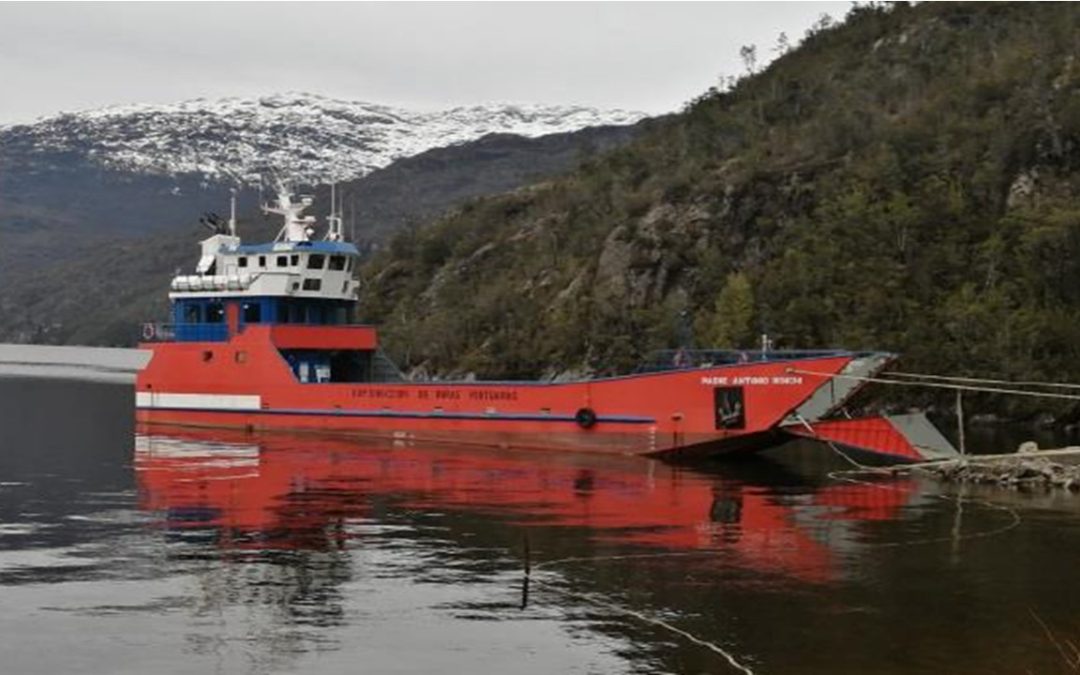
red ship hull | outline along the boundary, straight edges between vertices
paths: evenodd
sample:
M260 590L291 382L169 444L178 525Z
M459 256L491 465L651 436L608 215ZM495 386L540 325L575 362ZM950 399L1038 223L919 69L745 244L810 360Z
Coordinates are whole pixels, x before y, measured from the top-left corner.
M340 382L306 383L299 381L280 350L302 348L375 348L375 330L365 327L316 327L249 325L223 342L168 342L143 344L154 355L137 380L137 418L140 422L215 427L333 431L411 441L630 454L713 454L744 449L770 437L783 419L856 358L854 354L841 353L813 358L738 363L564 383L518 382ZM736 410L718 410L737 400Z

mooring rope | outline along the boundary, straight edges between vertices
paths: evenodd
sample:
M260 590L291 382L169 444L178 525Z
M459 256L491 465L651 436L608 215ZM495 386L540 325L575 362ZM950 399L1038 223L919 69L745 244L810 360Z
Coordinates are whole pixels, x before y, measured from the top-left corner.
M525 583L532 582L561 594L583 600L635 618L645 623L659 627L707 649L719 655L733 668L747 675L754 675L754 671L740 661L731 653L716 643L701 638L666 621L591 595L572 592L533 578L527 566L525 574ZM534 570L561 565L582 562L604 562L650 558L665 558L716 555L717 549L706 550L641 554L629 554L605 556L577 556L541 562L534 566Z
M962 534L955 533L948 536L908 540L893 542L863 543L862 546L877 548L897 548L909 546L960 541L990 537L1006 533L1020 525L1022 519L1018 512L1011 507L994 503L988 500L951 495L933 494L929 497L954 503L959 507L965 504L972 504L1003 512L1009 516L1009 522L995 528ZM891 467L869 468L856 470L844 470L831 472L827 475L830 479L887 490L898 490L893 486L856 479L843 474L876 473L880 471L890 471L893 476L906 469L913 470L917 467L910 465L898 465Z
M917 470L930 466L939 466L946 463L967 462L967 457L933 460L916 463L897 464L879 467L872 467L861 464L844 452L830 439L820 436L806 420L797 414L797 419L814 435L815 439L826 444L832 451L857 468L826 473L830 479L879 489L897 491L895 486L856 479L844 474L863 474L870 473L895 477L899 473ZM1005 511L1010 517L1010 522L998 528L965 534L954 533L947 537L928 538L895 542L880 542L876 544L862 544L876 548L895 548L906 546L959 541L993 536L1007 532L1020 524L1021 518L1016 510L1006 506L995 504L987 500L974 499L957 496L935 494L930 497L953 502L960 508L965 502L975 504L991 509Z
M1080 384L1055 382L1035 381L1024 381L958 376L950 376L893 371L880 374L884 377L896 377L914 379L934 380L948 382L962 382L978 384L995 384L1030 387L1038 387L1072 389L1080 389Z
M1064 394L1048 392L1039 392L1027 390L976 386L972 385L942 383L938 382L919 382L846 374L838 374L794 368L787 368L786 372L791 373L861 381L894 385L942 389L954 391L969 391L983 393L993 393L1042 398L1048 398L1080 401L1080 395Z
M820 442L824 442L838 455L852 465L861 470L871 468L860 463L843 451L830 440L820 436L818 432L802 415L795 413L796 420L801 424L812 434L814 438Z

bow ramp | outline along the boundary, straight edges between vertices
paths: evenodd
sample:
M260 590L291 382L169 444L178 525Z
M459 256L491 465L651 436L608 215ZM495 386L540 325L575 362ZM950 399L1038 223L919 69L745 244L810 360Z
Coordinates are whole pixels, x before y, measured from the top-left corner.
M959 456L957 450L927 418L923 413L884 415L861 418L828 420L812 422L803 420L785 424L781 427L782 431L793 436L809 438L827 443L856 461L879 463L911 463L949 459Z
M873 378L896 360L897 355L886 352L865 352L857 355L838 374L827 377L808 399L803 403L785 419L784 424L800 424L805 420L813 423L824 419L840 410L858 391L864 387L868 378ZM811 371L805 371L809 374L818 374Z

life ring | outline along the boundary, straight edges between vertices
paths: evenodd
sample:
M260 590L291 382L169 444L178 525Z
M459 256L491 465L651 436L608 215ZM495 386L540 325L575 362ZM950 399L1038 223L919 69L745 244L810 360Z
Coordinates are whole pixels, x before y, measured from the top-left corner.
M142 334L143 338L148 341L154 339L156 333L154 324L150 323L143 324Z
M578 410L575 414L575 421L582 429L590 429L597 423L597 417L595 413L591 408L583 407Z

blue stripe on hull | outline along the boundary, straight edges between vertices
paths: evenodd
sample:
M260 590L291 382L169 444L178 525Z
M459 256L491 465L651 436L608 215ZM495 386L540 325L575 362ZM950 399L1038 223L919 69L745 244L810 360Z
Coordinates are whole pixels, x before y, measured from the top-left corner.
M486 421L576 422L575 416L567 415L494 414L472 413L435 413L377 410L305 409L260 409L256 410L174 407L157 407L139 406L137 410L182 412L260 414L347 417L423 419ZM597 415L597 422L621 424L655 424L655 418L627 415Z

